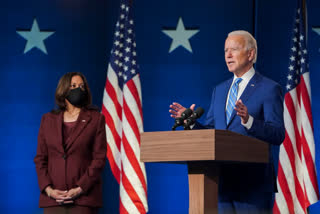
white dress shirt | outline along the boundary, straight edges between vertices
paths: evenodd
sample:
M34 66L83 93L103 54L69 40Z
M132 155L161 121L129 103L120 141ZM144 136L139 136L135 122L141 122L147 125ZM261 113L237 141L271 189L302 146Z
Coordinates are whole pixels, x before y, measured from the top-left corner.
M251 67L244 75L240 77L242 80L239 84L238 92L237 97L237 101L240 98L246 87L249 82L254 75L255 73L255 71L253 67ZM248 129L250 129L252 125L253 121L253 117L249 115L249 118L246 124L240 123ZM232 86L234 82L238 77L235 74L233 80L233 81L230 87L227 98L228 98L226 102L226 107L224 108L227 108L227 103L228 103L231 86Z

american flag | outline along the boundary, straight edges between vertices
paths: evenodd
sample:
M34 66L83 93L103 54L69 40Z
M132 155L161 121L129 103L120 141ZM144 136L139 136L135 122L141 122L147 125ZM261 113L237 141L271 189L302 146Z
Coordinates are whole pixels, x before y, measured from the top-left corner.
M308 206L318 201L319 195L316 171L315 162L315 145L313 133L313 125L311 109L311 91L309 73L308 57L306 37L305 16L303 4L302 0L298 0L298 6L296 10L296 14L292 37L287 79L286 91L284 105L284 119L286 132L285 139L280 148L277 183L279 192L276 193L275 202L273 210L275 214L279 213L283 214L288 213L293 214L307 213Z
M148 209L147 200L147 181L144 163L140 162L140 133L143 132L143 120L141 99L141 88L137 60L134 26L132 15L132 9L129 0L121 0L120 5L120 12L115 31L113 47L111 53L104 93L102 111L106 119L107 151L107 157L109 161L112 172L119 184L120 200L119 210L120 214L128 213L132 214L139 213L147 213Z

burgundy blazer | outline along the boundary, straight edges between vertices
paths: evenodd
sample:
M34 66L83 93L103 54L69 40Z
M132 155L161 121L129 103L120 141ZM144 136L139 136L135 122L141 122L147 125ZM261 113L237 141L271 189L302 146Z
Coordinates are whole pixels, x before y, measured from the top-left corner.
M102 178L101 174L105 165L106 159L106 143L105 120L103 115L96 111L88 110L81 110L74 129L68 140L67 145L64 152L63 143L63 136L62 131L63 119L63 111L57 114L49 113L43 115L38 136L37 153L34 160L38 177L38 181L40 189L40 194L39 207L46 207L60 205L53 199L48 197L44 191L47 186L51 185L53 189L66 190L80 186L84 192L80 196L74 200L74 204L93 207L102 207Z

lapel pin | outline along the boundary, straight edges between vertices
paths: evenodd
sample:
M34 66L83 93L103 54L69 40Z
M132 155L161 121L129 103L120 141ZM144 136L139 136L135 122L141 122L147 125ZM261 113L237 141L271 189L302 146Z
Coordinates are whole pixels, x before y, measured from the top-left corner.
M254 87L254 84L251 84L252 87Z
M86 122L86 120L82 120L82 122Z

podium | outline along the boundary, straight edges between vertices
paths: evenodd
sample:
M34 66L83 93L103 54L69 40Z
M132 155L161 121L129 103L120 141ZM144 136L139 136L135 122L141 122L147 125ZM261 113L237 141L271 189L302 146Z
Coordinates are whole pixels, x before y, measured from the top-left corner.
M226 130L205 129L204 130L171 131L149 132L141 133L141 151L140 160L144 162L164 162L168 163L187 162L188 166L189 190L189 214L216 214L218 206L218 195L219 173L221 167L223 167L223 163L245 162L250 163L268 163L269 159L269 145L263 141Z

